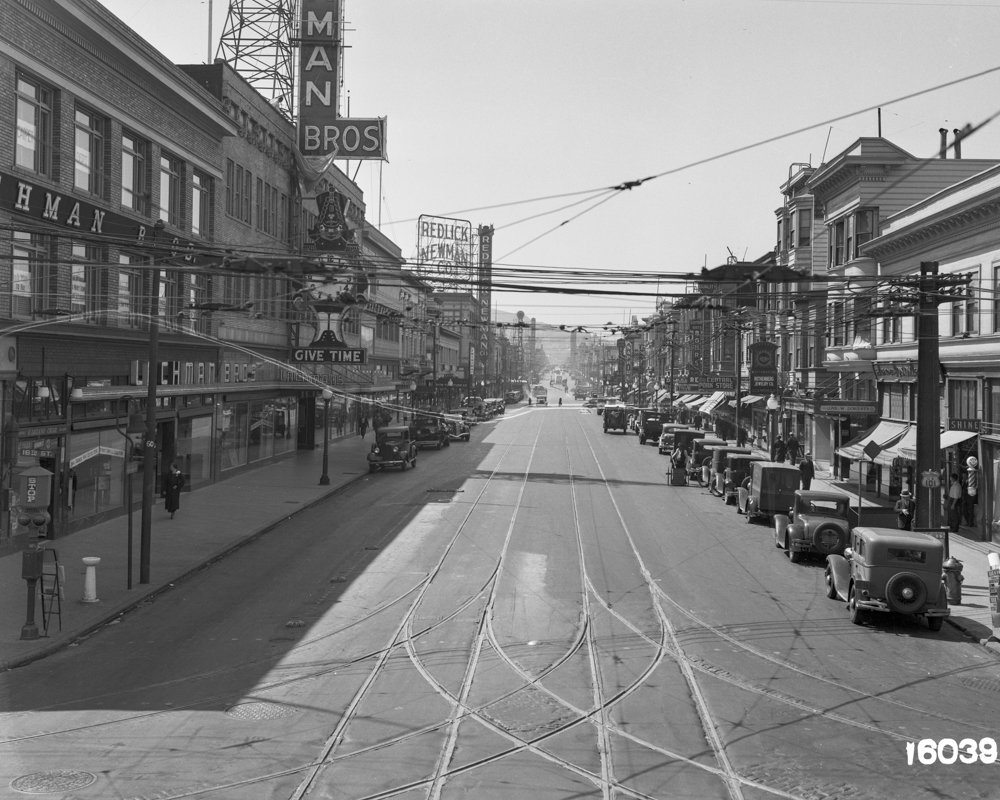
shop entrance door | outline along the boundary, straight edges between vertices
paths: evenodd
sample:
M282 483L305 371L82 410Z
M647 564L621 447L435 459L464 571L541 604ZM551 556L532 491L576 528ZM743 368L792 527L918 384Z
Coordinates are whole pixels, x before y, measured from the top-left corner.
M315 410L316 404L314 398L298 398L298 414L297 449L312 450L315 446Z
M158 497L162 489L163 478L176 458L176 423L172 420L157 423L157 439L155 473L156 478L155 493Z

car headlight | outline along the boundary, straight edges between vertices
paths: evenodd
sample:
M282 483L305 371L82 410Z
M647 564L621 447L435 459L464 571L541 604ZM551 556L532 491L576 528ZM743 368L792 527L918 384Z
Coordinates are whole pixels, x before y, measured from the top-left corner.
M380 450L377 446L373 448L373 453L377 454L380 453Z

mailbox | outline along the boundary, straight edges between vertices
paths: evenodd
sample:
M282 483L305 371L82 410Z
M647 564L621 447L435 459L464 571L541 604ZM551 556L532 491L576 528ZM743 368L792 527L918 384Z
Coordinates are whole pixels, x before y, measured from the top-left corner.
M47 509L50 503L52 478L53 473L40 467L35 466L24 470L19 476L19 506L24 509L34 510L39 509Z

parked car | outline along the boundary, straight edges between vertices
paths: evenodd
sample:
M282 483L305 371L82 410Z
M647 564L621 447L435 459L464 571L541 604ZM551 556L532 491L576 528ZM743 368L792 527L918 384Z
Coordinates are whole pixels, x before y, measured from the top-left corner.
M664 411L660 411L653 409L640 409L638 413L638 420L637 424L639 440L639 444L643 445L650 441L657 443L663 428L664 423L668 422L670 418L670 414Z
M709 492L719 497L723 497L725 493L725 474L727 466L727 458L730 454L750 456L752 452L750 448L733 446L728 443L724 444L710 445L704 447L711 459L709 474Z
M469 424L460 416L450 415L446 415L444 419L444 423L447 429L448 436L450 441L460 441L469 442L471 438L471 429Z
M828 598L846 601L852 622L859 625L864 623L870 612L894 612L899 614L923 616L932 632L940 630L944 619L950 615L943 578L944 543L929 534L886 528L861 526L854 529L850 536L850 545L842 555L828 555L825 576Z
M750 475L753 462L767 460L763 455L748 453L728 453L725 457L725 466L723 474L723 495L727 505L737 505L738 489Z
M766 461L755 461L751 466L751 476L738 488L737 511L741 514L746 514L747 521L751 522L760 517L770 521L774 514L787 512L792 506L795 491L800 488L800 474L798 468L789 464Z
M627 433L627 411L625 405L615 404L616 405L609 404L604 407L604 413L603 429L606 434L611 429L621 430L623 433Z
M702 487L711 485L712 448L719 446L727 446L728 442L709 433L702 437L693 439L690 445L689 450L691 457L689 464L689 479L697 481Z
M620 399L616 396L606 396L597 398L597 404L596 406L598 415L602 414L605 407L612 404L620 404Z
M376 439L367 455L370 473L389 467L399 467L401 471L406 469L408 465L415 467L417 458L417 449L412 437L412 433L409 426L402 425L382 426L376 433Z
M661 455L668 455L673 452L674 442L674 435L677 430L694 430L685 424L679 423L663 423L661 433L658 442L658 450Z
M438 449L451 445L447 428L444 424L444 419L440 415L432 414L423 414L416 417L414 426L413 437L416 447L434 447Z
M594 397L589 397L584 400L583 406L589 408L596 408L598 405L598 399Z
M809 554L825 556L842 554L847 544L851 527L849 520L849 498L842 493L798 490L794 494L793 503L788 515L779 513L774 515L775 547L784 548L792 563L799 563Z

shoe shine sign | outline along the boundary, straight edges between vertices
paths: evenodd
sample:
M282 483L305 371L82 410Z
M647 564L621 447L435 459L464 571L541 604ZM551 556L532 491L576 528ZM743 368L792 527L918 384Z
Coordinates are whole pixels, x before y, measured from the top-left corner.
M349 119L339 116L339 67L342 42L342 0L300 0L302 10L300 38L299 123L298 139L300 152L305 156L348 159L386 160L386 118Z

